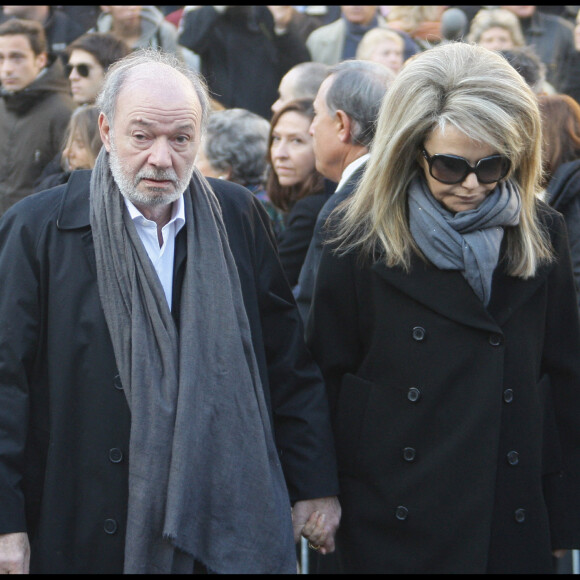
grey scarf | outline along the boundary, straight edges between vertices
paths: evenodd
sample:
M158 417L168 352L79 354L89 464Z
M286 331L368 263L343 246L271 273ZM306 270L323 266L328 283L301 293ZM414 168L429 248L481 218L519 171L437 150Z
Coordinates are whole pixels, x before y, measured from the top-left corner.
M176 329L163 290L110 172L108 154L103 147L90 179L91 223L95 246L99 293L112 341L118 367L131 412L131 428L129 450L129 496L124 573L192 572L194 558L216 573L296 573L296 559L291 520L291 507L275 445L253 347L237 270L228 242L218 200L203 177L196 171L185 194L187 241L187 259L180 314L180 333Z
M459 270L463 275L483 304L487 306L491 295L492 276L499 259L499 253L505 226L513 226L518 224L521 207L521 199L519 193L513 184L508 181L499 183L496 187L476 209L454 214L443 207L430 192L424 179L418 176L411 181L408 195L410 228L417 245L429 260L439 269Z

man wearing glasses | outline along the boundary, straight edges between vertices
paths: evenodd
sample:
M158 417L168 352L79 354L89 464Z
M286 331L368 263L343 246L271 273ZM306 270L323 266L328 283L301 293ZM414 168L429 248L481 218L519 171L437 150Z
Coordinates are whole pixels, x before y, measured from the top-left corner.
M103 82L105 74L111 64L129 54L130 49L124 41L108 33L87 33L78 38L67 47L68 64L65 68L67 77L69 81L73 100L77 105L90 104L94 102Z
M0 215L15 203L33 192L34 182L46 165L59 151L74 106L60 58L47 67L48 59L46 37L41 24L31 20L11 19L0 25L0 81L2 85L0 96Z

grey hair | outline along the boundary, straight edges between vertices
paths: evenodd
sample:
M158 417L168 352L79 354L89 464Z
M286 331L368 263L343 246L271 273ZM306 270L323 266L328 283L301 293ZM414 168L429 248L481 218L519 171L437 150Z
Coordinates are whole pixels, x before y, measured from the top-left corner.
M324 63L309 61L295 65L291 70L296 73L294 84L294 99L310 98L314 99L320 86L329 73L330 67Z
M100 92L96 100L96 104L99 109L107 118L112 127L116 109L117 99L131 71L141 65L162 64L182 74L186 79L190 81L200 102L201 108L201 133L205 129L211 108L207 85L204 79L200 74L181 63L173 54L150 48L145 48L136 50L113 64L108 70Z
M219 171L231 171L230 180L245 186L263 184L265 180L268 166L267 161L268 141L270 128L269 122L262 117L245 109L239 108L233 108L220 111L214 111L210 116L202 145L203 150L212 168Z
M335 117L337 110L343 110L352 122L351 138L354 144L369 147L374 137L376 129L376 124L382 100L389 86L395 79L395 75L388 67L374 62L358 60L346 60L332 67L329 73L333 80L326 94L326 106L331 117Z
M483 8L476 13L471 23L469 33L466 38L466 41L472 43L479 43L483 33L492 28L501 28L509 32L515 46L520 47L525 45L525 41L519 19L516 15L507 9L497 8Z

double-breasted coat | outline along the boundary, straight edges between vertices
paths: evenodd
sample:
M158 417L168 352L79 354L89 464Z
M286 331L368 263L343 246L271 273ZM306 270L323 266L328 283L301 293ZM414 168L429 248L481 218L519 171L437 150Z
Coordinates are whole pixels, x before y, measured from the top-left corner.
M486 309L459 272L440 270L416 257L410 273L378 263L363 265L354 253L339 256L326 246L322 257L307 333L308 343L325 376L336 440L343 513L339 535L339 549L345 571L381 573L480 573L553 572L551 549L580 547L580 334L573 278L562 216L542 204L541 213L555 249L556 261L540 268L535 277L525 280L506 275L502 262L494 272L491 301ZM500 255L505 252L505 235Z
M130 416L98 294L93 241L89 221L89 171L73 172L68 184L29 197L10 209L0 221L0 466L0 534L27 531L31 542L31 573L120 573L123 569L125 524L128 489L128 449ZM322 379L305 346L300 318L265 224L268 218L248 190L222 180L210 180L222 207L226 227L240 279L262 383L269 402L275 437L292 501L337 494L332 437ZM179 306L179 288L183 275L185 247L181 232L176 240L173 313Z

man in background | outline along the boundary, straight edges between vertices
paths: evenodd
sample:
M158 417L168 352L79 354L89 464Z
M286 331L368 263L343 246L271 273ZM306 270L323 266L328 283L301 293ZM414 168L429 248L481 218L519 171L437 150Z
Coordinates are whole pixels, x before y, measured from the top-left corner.
M59 153L71 114L75 106L70 94L61 59L56 59L49 66L45 34L41 24L33 20L10 19L0 25L0 79L2 86L0 93L0 216L15 203L33 192L34 184L46 165Z

